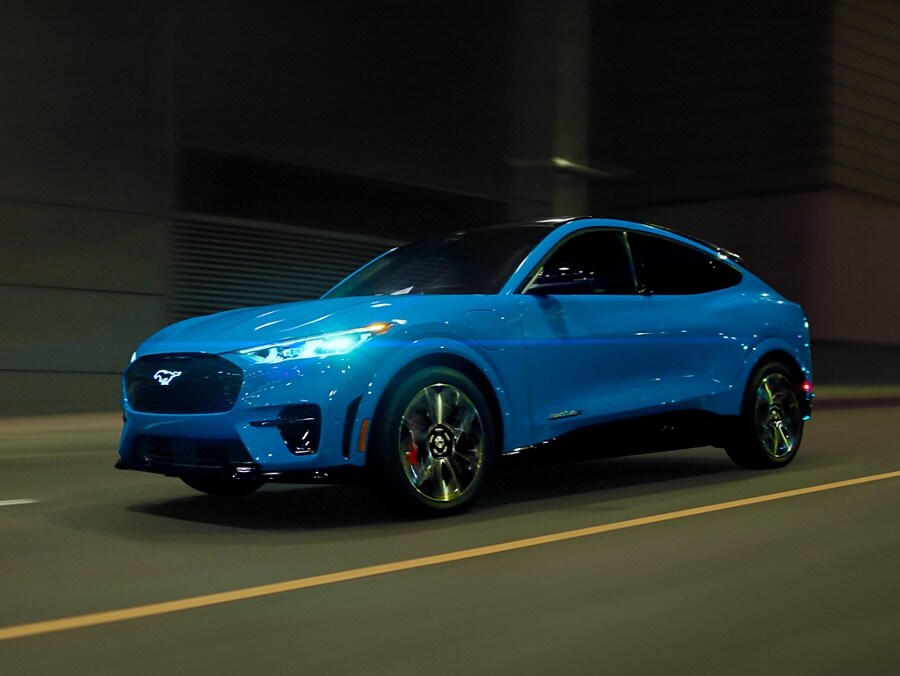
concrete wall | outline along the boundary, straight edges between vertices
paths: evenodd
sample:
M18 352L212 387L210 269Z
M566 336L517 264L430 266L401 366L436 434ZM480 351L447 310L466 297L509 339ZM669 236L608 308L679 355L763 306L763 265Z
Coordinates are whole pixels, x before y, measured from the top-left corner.
M815 289L814 310L818 325L814 335L825 339L874 343L900 346L900 302L897 295L900 290L900 204L844 189L834 189L813 203L813 215L817 228L809 251L812 263L810 271Z
M115 410L120 394L119 376L138 342L166 323L168 271L166 265L167 223L159 218L79 208L0 202L0 226L4 235L0 255L0 314L3 326L0 336L0 415L14 415L40 411L76 411Z
M164 18L154 2L84 2L10 0L4 4L0 36L0 242L0 416L55 411L115 410L119 394L118 376L139 339L165 323L167 278L165 250L169 225L162 215L170 206L169 124L161 24Z

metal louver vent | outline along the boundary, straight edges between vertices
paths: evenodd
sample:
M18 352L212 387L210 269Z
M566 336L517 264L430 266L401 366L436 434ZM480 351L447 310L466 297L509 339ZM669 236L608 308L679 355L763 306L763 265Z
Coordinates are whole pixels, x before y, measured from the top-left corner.
M359 266L397 244L391 240L282 225L241 222L214 223L180 222L174 228L173 288L171 311L174 320L240 307L271 304L318 297Z

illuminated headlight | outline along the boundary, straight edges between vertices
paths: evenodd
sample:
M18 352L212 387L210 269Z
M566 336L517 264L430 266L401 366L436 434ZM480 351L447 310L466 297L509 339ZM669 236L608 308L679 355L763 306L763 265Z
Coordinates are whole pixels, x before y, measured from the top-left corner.
M385 333L395 325L389 323L377 323L361 328L331 333L240 350L236 353L256 364L272 364L292 360L324 357L348 353L375 336Z

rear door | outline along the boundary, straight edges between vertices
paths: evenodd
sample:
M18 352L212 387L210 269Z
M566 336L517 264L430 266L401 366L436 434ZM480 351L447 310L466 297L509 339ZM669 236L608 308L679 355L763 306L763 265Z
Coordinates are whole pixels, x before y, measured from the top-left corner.
M748 300L735 288L742 282L742 274L737 267L712 253L682 242L647 233L628 232L627 237L640 291L652 297L660 326L658 376L663 398L677 408L709 408L716 396L726 394L734 385L752 338L749 334L751 308Z

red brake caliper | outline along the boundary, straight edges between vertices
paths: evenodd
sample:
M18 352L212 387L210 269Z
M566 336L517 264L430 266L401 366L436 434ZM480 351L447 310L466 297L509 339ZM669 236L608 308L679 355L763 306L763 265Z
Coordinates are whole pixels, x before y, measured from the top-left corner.
M410 449L406 452L406 456L408 461L411 466L419 465L419 452L415 442L412 442Z

